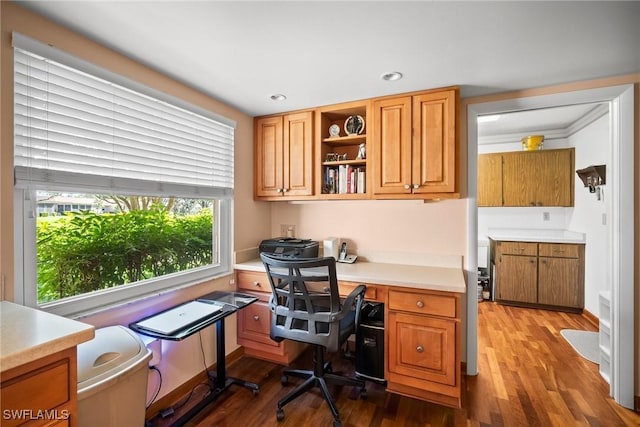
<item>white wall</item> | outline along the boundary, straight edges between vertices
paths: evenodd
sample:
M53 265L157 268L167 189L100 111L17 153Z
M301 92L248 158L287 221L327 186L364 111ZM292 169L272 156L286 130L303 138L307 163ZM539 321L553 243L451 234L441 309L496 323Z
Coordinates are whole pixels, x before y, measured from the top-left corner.
M608 269L608 260L611 254L609 237L606 224L603 224L603 215L609 218L609 201L607 191L607 185L602 186L601 200L597 200L596 193L590 193L576 174L575 179L575 206L568 218L568 229L585 233L587 238L585 249L585 309L595 315L599 315L598 308L598 293L602 290L608 290L611 286L607 279L610 275ZM570 145L576 147L575 156L576 169L581 169L592 165L611 164L611 152L609 115L608 113L569 138Z

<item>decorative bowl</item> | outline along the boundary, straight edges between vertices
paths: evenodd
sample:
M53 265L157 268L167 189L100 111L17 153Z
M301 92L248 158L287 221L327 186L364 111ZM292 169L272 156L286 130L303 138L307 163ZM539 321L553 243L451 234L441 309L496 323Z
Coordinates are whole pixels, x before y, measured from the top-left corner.
M522 141L522 147L524 151L530 151L541 150L543 147L544 135L532 135L522 138L521 143Z

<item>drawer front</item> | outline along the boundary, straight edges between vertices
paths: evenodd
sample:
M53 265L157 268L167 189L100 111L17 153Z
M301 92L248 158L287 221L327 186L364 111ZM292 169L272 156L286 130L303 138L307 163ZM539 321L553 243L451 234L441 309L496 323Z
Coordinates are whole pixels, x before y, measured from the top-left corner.
M349 295L356 287L362 284L366 285L365 299L370 300L376 300L377 292L377 288L371 285L367 285L363 283L350 282L346 281L339 281L339 287L340 295L345 297Z
M35 415L39 410L52 409L58 407L71 400L70 371L70 359L65 359L51 364L3 383L0 398L3 410L31 410ZM9 426L22 424L25 420L16 419L12 420L4 420L2 424Z
M270 333L271 313L269 309L268 303L258 301L238 311L238 338L247 339L253 341L272 346L278 346L277 342L271 340Z
M536 256L538 252L538 243L520 242L508 242L502 241L497 243L498 249L498 253L501 254L519 255L528 256Z
M271 293L270 285L266 273L240 270L236 270L236 274L237 288L243 290L257 292L266 292Z
M389 372L405 377L400 382L412 387L423 388L426 381L452 386L456 386L456 321L419 316L401 313L390 313L388 325L389 355Z
M539 246L539 256L544 257L579 258L579 245L571 244L560 244L541 243Z
M394 310L403 311L420 314L424 314L455 318L457 317L457 300L455 296L444 295L421 292L400 291L396 290L389 290L388 300L389 310Z

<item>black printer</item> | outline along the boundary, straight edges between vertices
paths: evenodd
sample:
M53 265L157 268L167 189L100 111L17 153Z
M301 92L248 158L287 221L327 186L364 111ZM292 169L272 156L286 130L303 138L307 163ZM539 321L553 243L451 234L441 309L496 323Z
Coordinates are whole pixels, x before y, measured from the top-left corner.
M282 237L280 238L268 239L261 242L259 246L259 252L262 253L272 254L278 256L290 258L314 258L318 256L319 242L309 239L303 239Z

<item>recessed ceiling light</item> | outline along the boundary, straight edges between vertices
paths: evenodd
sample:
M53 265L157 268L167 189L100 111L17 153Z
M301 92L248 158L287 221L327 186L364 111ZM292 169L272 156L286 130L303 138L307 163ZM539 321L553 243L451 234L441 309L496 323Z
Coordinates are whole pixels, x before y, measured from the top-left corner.
M395 71L391 71L393 72L389 72L383 73L380 77L380 78L386 81L395 81L400 79L403 77L402 73Z
M275 101L282 101L286 99L287 98L285 95L281 94L273 94L275 95L271 95L270 98Z

